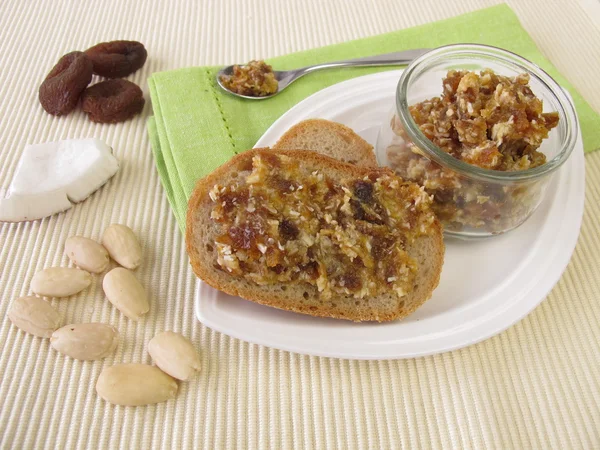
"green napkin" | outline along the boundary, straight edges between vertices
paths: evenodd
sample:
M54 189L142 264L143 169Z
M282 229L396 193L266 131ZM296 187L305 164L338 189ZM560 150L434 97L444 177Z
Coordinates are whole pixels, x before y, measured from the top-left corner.
M275 98L262 101L245 100L221 93L215 82L216 67L192 67L178 70L156 73L148 79L155 116L149 119L148 127L158 172L180 227L184 231L187 201L197 179L207 174L236 154L252 147L271 124L290 108L314 92L344 80L384 70L394 70L398 68L359 68L330 70L304 77ZM441 21L385 34L283 56L267 60L277 69L290 69L317 63L424 47L435 47L452 43L479 43L497 46L510 50L538 64L555 78L573 96L579 117L586 152L600 147L600 117L542 55L508 6L500 5Z

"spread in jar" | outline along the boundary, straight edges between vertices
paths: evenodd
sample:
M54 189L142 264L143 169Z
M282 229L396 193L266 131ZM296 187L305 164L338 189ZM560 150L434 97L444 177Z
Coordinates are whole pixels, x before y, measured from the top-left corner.
M538 167L546 162L546 156L538 150L551 129L557 126L559 119L557 112L544 113L542 100L536 97L529 86L529 74L520 74L512 78L496 74L489 69L479 72L450 70L442 81L443 94L410 106L409 111L415 123L423 134L443 151L466 163L486 169L500 171L518 171ZM460 230L465 226L487 229L493 233L509 229L525 214L538 199L536 187L487 184L466 179L430 160L408 137L398 117L394 116L390 125L397 137L386 150L390 166L403 178L420 183L434 198L433 209L448 230Z
M254 60L243 66L238 65L234 65L232 75L221 75L220 80L224 87L230 91L242 95L256 97L264 97L276 93L278 89L278 83L271 66L262 61Z
M374 170L360 178L335 179L322 170L312 170L290 157L263 153L254 157L250 168L225 185L215 185L209 194L213 204L210 218L220 224L221 232L215 240L218 268L262 285L281 283L306 283L316 286L323 300L335 294L361 298L392 290L400 297L412 292L417 268L415 260L405 251L405 245L420 236L429 233L436 219L430 209L431 200L424 190L413 183L407 183L385 170Z

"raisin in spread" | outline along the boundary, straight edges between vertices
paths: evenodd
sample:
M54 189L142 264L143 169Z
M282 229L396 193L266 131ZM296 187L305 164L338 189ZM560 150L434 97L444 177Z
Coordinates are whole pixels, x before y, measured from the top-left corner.
M429 207L430 199L423 189L412 183L406 183L387 171L374 171L365 177L334 180L321 170L311 170L289 157L263 153L252 158L252 168L239 174L235 181L223 186L216 184L209 193L213 204L211 219L220 224L221 232L216 241L218 268L262 285L281 283L306 283L316 286L322 299L328 299L334 295L348 295L359 298L393 290L400 298L412 291L417 268L416 264L406 251L406 244L420 236L429 233L435 218Z

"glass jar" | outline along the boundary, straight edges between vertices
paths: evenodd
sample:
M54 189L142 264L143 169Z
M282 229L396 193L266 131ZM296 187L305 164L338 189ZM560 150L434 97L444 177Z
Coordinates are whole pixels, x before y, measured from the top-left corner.
M389 121L383 124L379 132L376 149L379 164L390 167L401 177L421 184L433 198L433 207L447 234L462 237L485 237L504 233L522 224L538 207L553 173L567 160L573 149L578 135L578 125L575 110L569 96L549 75L536 65L513 53L494 47L471 44L459 44L437 48L413 61L401 76L396 93L396 105L390 114ZM409 110L409 106L441 95L442 82L449 70L481 71L489 68L497 74L512 77L525 73L530 75L529 85L535 96L543 102L543 112L557 112L559 117L558 125L549 134L538 150L546 155L546 162L540 166L524 170L510 171L491 170L467 163L445 152L428 139L415 122Z

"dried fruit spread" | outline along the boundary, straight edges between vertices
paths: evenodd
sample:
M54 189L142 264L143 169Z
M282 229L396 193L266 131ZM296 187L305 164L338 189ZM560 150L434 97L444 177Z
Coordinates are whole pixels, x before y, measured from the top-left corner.
M559 118L557 112L543 113L543 102L534 95L529 85L529 74L520 74L513 78L499 75L490 70L484 70L479 73L450 70L442 81L443 91L442 96L429 99L409 107L412 118L423 134L443 151L464 162L486 169L502 171L518 171L538 167L546 162L546 156L538 150L551 129L557 126ZM393 131L400 138L387 148L387 155L390 165L401 177L422 184L434 198L433 208L447 229L459 230L466 226L485 228L492 232L499 232L511 228L527 214L538 198L536 188L528 189L524 186L503 186L472 182L426 158L423 153L408 137L397 116L393 117L391 125Z
M481 74L465 71L449 71L443 82L443 96L418 103L410 107L411 115L425 136L444 151L468 163L487 169L508 171L521 170L536 167L545 163L545 155L537 151L544 138L548 137L549 130L558 124L558 113L542 113L542 101L535 96L529 86L529 74L520 74L512 79L495 73L490 70L483 70Z
M247 96L256 97L264 97L276 93L278 89L278 83L271 66L262 61L254 61L254 60L243 66L234 65L232 75L221 75L220 80L224 87L232 92Z
M290 157L264 154L253 157L252 168L239 174L237 180L224 186L215 185L209 194L214 204L210 218L221 224L222 233L216 240L217 254L217 267L263 285L285 282L310 284L316 286L323 300L335 295L347 295L359 298L393 290L400 298L412 291L417 268L415 262L405 250L405 245L420 235L429 233L435 218L429 207L430 199L423 189L412 183L407 183L386 171L374 171L365 177L336 181L320 170L309 170Z

